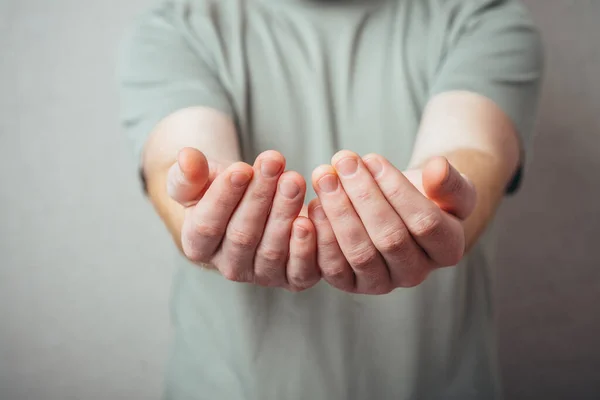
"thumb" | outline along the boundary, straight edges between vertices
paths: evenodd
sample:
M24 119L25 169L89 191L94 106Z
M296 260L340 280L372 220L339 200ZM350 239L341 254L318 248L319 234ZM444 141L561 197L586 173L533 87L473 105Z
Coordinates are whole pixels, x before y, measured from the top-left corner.
M460 219L466 219L471 213L475 207L476 197L475 187L470 181L450 164L446 158L442 157L435 157L426 163L423 169L423 185L426 196L436 203L441 209L454 215Z
M186 147L178 152L177 160L169 170L167 180L167 191L170 197L182 205L187 206L194 204L200 199L210 184L211 171L213 180L215 173L211 169L208 161L202 152L194 148Z

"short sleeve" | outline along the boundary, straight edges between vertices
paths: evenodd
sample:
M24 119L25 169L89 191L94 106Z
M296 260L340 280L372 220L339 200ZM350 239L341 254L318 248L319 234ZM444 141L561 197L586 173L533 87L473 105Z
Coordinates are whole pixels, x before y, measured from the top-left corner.
M210 52L210 43L203 42L198 27L192 28L184 2L164 4L140 16L127 34L120 48L117 75L121 107L121 122L133 150L136 160L140 160L143 147L148 136L155 126L164 118L175 111L192 106L203 106L213 108L231 116L233 114L229 96L220 83ZM210 26L202 28L209 31Z
M522 150L521 167L507 191L511 192L517 189L522 173L525 153L531 144L543 71L543 54L540 36L524 6L519 1L505 0L462 0L455 2L458 10L447 14L453 16L448 32L447 42L444 55L434 77L430 92L431 96L444 92L458 90L470 91L489 98L509 117L520 137Z

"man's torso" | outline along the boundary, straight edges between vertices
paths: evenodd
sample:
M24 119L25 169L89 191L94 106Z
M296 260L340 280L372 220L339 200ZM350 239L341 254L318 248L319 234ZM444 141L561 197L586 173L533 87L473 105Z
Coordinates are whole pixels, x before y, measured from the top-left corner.
M345 294L322 283L300 294L227 282L218 275L181 262L174 291L173 310L176 338L167 383L167 399L462 399L493 399L498 394L490 313L488 270L479 247L458 267L437 271L421 286L375 297ZM160 11L179 21L184 36L211 66L227 93L235 115L245 161L251 161L263 150L276 149L286 156L288 169L298 170L308 181L315 166L328 162L338 149L350 149L362 155L373 152L384 156L401 169L408 164L423 109L429 97L429 87L446 49L446 34L456 2L425 0L355 2L283 0L200 0L164 6ZM307 201L315 195L310 190Z

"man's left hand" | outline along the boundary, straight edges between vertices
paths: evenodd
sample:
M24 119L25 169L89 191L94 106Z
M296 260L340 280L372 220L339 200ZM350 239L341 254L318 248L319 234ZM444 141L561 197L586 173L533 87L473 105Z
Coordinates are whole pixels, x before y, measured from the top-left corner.
M463 222L473 211L476 199L475 187L442 157L433 158L420 169L401 172L382 156L369 155L362 158L350 151L341 151L332 158L332 165L322 166L315 170L312 177L313 185L318 196L309 206L309 215L317 230L318 262L323 278L335 287L348 292L367 294L386 294L399 287L413 287L423 282L431 271L440 267L456 265L465 253L465 237Z

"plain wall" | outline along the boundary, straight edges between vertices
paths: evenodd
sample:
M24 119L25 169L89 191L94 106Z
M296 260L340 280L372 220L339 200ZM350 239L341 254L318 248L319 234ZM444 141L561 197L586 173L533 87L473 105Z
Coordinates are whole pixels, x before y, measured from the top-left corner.
M540 121L530 166L527 171L523 188L516 198L507 200L499 217L502 233L497 263L499 279L497 293L500 322L500 351L508 399L600 399L600 258L598 254L600 247L600 0L525 0L541 30L546 44L546 78L540 111Z
M129 399L159 399L169 337L168 302L172 269L170 239L140 193L134 167L117 122L117 97L114 81L114 54L125 25L150 2L141 0L0 0L0 400ZM497 290L501 357L508 399L600 399L600 260L596 257L600 228L600 0L528 0L534 16L543 31L547 52L547 76L533 158L521 193L506 201L500 213L501 240L499 245Z

